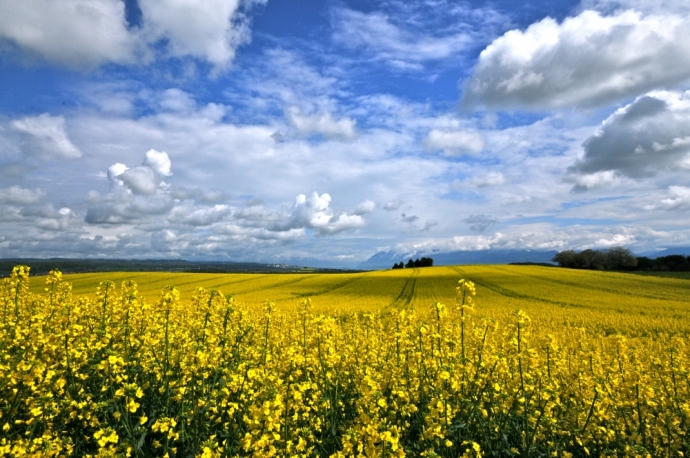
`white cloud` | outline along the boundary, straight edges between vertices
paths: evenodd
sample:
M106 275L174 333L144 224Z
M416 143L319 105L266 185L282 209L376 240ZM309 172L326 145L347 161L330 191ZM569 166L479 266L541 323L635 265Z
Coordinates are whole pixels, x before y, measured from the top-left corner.
M294 106L286 109L286 115L289 121L300 135L306 135L314 133L319 133L323 135L327 138L340 138L348 140L354 139L357 134L355 127L357 121L347 118L342 118L338 120L333 119L332 115L327 112L322 112L312 115L302 115L299 108Z
M500 185L505 182L505 178L503 174L504 173L492 171L487 173L480 175L469 180L470 184L478 188Z
M75 67L94 67L106 62L129 63L134 61L138 48L137 37L127 29L124 2L119 0L23 0L0 2L0 38L9 41L30 55L35 55L54 63Z
M679 14L685 14L690 12L690 4L685 0L583 0L580 5L585 9L595 9L601 11L607 12L630 9L650 14L661 13L665 14L671 12Z
M315 191L309 198L303 194L298 195L296 199L286 223L281 224L276 228L284 230L293 229L303 227L316 230L321 235L334 234L348 230L357 229L363 227L365 223L364 219L360 215L343 213L337 214L330 207L331 198L329 194L325 193L320 196Z
M658 204L645 206L645 209L650 210L660 209L673 210L690 207L690 187L680 186L669 186L667 192L667 197L659 201Z
M125 16L125 2L121 0L23 0L14 2L6 1L0 3L0 39L9 42L29 57L37 56L50 62L75 68L92 68L107 63L128 64L147 63L162 44L166 57L191 57L211 63L217 71L226 68L234 59L237 47L251 40L247 12L252 6L266 2L261 0L139 0L143 23L141 28L128 28Z
M606 170L584 175L569 175L564 178L568 182L574 183L574 191L583 191L587 190L615 184L619 180L614 171L610 170Z
M0 188L0 203L14 205L30 205L38 203L42 201L46 198L46 193L39 189L33 190L17 186L13 186L8 188Z
M166 152L161 152L151 149L145 153L145 159L143 163L144 166L148 166L159 174L163 176L172 176L171 167L171 160Z
M128 168L125 164L119 163L115 163L108 168L107 177L113 184L122 185L135 194L142 195L154 195L160 188L165 186L162 180L162 176L171 176L171 162L167 153L158 151L151 149L145 153L145 158L141 166L137 166L133 168Z
M282 231L273 231L266 228L262 228L248 227L232 223L224 223L213 226L213 232L230 237L226 242L238 243L236 242L261 244L264 243L279 242L283 244L297 241L306 238L306 233L305 228L294 228Z
M605 120L598 131L584 142L584 155L568 170L572 174L577 174L591 178L578 178L583 186L588 187L613 181L613 172L634 178L654 175L661 171L682 167L690 150L690 144L687 140L690 136L690 91L685 93L665 92L653 92L638 98L632 103L618 110Z
M433 151L442 150L445 155L452 156L466 154L475 154L479 153L484 149L485 143L481 134L474 131L444 131L433 129L424 140L424 145L427 150Z
M164 91L160 94L160 98L159 105L166 110L182 113L188 113L196 108L196 103L190 94L177 88L171 88Z
M152 168L145 166L138 166L133 168L128 169L121 174L116 176L115 178L121 181L129 190L135 194L144 195L154 195L158 189L161 183L160 177Z
M302 112L309 112L329 110L335 107L331 99L333 96L344 95L342 90L343 82L341 78L343 69L330 66L317 68L306 61L305 56L294 50L279 47L267 49L262 53L255 66L245 73L236 76L242 80L243 87L253 95L249 100L233 91L228 91L224 94L230 99L249 104L257 111L264 113L268 107L283 111L285 107L298 106Z
M500 248L507 238L504 234L498 232L491 236L479 235L457 236L449 238L425 240L417 243L400 245L395 248L396 252L409 253L425 253L462 251L485 250L493 248Z
M549 17L531 25L525 31L510 30L482 51L473 75L465 86L464 103L501 108L509 107L535 109L598 105L647 92L653 89L676 85L690 78L690 43L685 34L690 26L690 17L669 14L644 16L638 12L629 10L606 16L588 10L559 24Z
M167 195L161 194L148 195L144 194L132 194L116 190L105 195L93 191L88 194L86 200L88 207L85 218L86 224L98 224L117 225L149 222L169 213L175 203Z
M364 13L344 8L340 8L334 11L334 32L333 37L336 42L353 49L360 49L371 55L376 59L384 61L400 69L407 70L420 70L424 68L421 64L427 61L446 59L467 50L473 42L471 35L465 31L453 31L443 36L438 36L400 27L392 22L389 16L381 12Z
M82 153L71 141L65 129L65 119L61 116L55 116L45 113L35 117L27 117L16 120L10 123L14 130L23 133L26 141L24 151L30 155L42 157L55 156L69 159L73 159L81 157Z
M150 40L167 40L167 51L171 56L180 57L189 56L206 60L219 68L226 67L234 58L237 47L249 41L250 35L247 19L241 10L242 2L238 0L138 0L144 19L144 32Z
M108 168L107 174L107 178L112 182L116 183L123 184L117 177L129 169L125 164L119 163L115 163Z
M353 210L353 214L358 215L370 214L375 210L377 205L373 200L367 200L357 205L357 207Z
M184 207L178 207L172 212L169 219L173 222L179 222L183 224L195 226L207 226L221 221L232 214L232 210L228 205L218 204L209 208L204 208L192 209Z
M609 238L603 238L596 240L592 246L601 247L626 246L635 243L635 234L616 234Z

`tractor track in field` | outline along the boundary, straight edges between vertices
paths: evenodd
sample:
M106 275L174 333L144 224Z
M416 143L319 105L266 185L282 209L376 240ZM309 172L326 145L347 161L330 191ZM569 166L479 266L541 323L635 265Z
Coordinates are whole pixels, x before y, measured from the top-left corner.
M397 297L393 300L389 306L390 307L398 308L409 307L414 297L416 289L417 278L420 272L418 268L415 268L406 281Z
M302 293L292 293L293 296L299 298L306 298L318 296L329 293L344 287L350 284L360 280L367 276L369 274L365 274L360 276L354 277L341 282L319 290Z
M477 285L481 286L503 296L512 298L532 301L536 303L540 302L554 305L565 308L581 308L586 307L581 304L570 302L549 300L542 297L521 293L500 286L496 284L482 279L478 280L476 277L472 278L466 275L466 274L461 268L452 268L457 272Z
M298 278L276 283L269 285L263 285L238 291L231 293L234 295L244 294L258 291L263 290L271 289L297 283L316 276L320 274L303 275L299 274L302 275Z
M621 289L618 290L610 288L594 285L585 281L577 282L548 277L539 275L520 272L521 276L532 278L546 282L558 284L564 286L575 288L581 288L589 290L593 290L620 296L621 295L627 296L642 297L649 299L662 300L675 300L663 295L646 294L638 292L628 291ZM509 273L513 273L507 268L500 266L491 266L496 270Z

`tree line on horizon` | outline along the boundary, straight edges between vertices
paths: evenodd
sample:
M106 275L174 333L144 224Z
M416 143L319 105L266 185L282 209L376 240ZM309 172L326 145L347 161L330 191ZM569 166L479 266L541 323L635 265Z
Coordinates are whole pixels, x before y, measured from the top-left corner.
M429 267L433 266L433 259L429 257L423 257L415 260L409 259L405 265L402 261L393 265L392 269L414 268L423 267Z
M676 255L661 256L654 259L647 257L637 257L627 248L618 246L603 250L586 249L579 252L571 249L558 252L551 260L561 267L578 269L632 271L672 271L681 272L690 271L690 256Z

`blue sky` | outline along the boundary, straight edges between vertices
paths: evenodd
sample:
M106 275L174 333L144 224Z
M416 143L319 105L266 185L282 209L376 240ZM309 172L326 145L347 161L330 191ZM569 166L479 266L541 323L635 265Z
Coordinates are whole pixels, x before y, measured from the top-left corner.
M354 265L381 251L420 255L461 250L492 249L558 250L625 246L637 252L690 244L690 45L685 35L690 26L690 8L685 1L607 0L541 2L367 1L203 0L0 0L0 257L62 257L177 258L285 262L309 258L344 266Z

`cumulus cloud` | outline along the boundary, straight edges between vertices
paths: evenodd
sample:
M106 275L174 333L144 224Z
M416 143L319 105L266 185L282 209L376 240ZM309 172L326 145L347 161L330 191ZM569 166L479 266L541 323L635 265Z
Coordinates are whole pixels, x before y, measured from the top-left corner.
M479 232L483 232L491 226L497 223L499 221L494 217L488 215L480 214L478 215L471 215L462 221L469 224L469 228L473 231Z
M593 246L600 247L627 246L633 244L635 241L635 234L616 234L609 238L601 238L597 240L593 243Z
M298 195L289 215L287 222L276 226L277 229L286 230L303 227L313 229L320 235L334 234L348 230L362 228L366 222L360 215L343 213L336 214L330 206L331 196L326 193L320 195L315 192L309 198L303 194Z
M599 130L584 142L584 155L568 170L572 174L580 175L578 185L588 188L614 181L613 172L633 178L649 176L670 168L682 167L690 150L690 92L681 93L669 92L654 92L637 99L632 103L618 110L605 120Z
M171 160L166 152L158 151L151 149L145 153L145 157L143 165L149 167L157 173L163 176L172 176L171 167Z
M253 243L278 242L284 244L298 241L306 236L306 232L305 228L296 228L280 231L274 231L261 227L248 227L234 223L223 223L213 227L214 232L228 237L230 241L234 242Z
M602 187L612 185L619 181L619 179L614 171L610 170L606 170L584 175L569 175L565 177L565 181L574 184L573 191L579 192Z
M163 184L162 177L172 175L171 168L171 162L167 153L157 151L152 149L147 151L142 165L130 168L121 163L116 163L109 167L107 174L108 178L112 183L123 185L130 191L135 194L142 195L154 195Z
M690 78L690 43L685 34L690 26L690 17L669 14L644 16L639 12L630 10L603 17L599 12L587 10L575 17L569 17L560 24L549 17L531 25L524 31L512 30L497 39L481 53L473 75L465 85L464 103L500 108L508 107L533 109L593 106L641 94L656 88L676 85Z
M128 30L125 18L125 3L119 0L62 0L58 2L49 0L0 1L0 38L10 42L30 55L38 56L51 62L77 68L84 67L94 67L106 62L129 63L134 61L138 48L137 36Z
M265 1L219 0L138 0L144 19L144 30L151 40L166 40L169 54L176 57L190 56L204 59L217 67L224 67L234 59L236 48L250 40L249 23L241 8Z
M658 204L645 206L645 209L650 210L662 209L669 210L675 210L690 207L690 187L680 186L669 186L667 192L667 197L661 200Z
M357 207L353 210L353 214L358 215L362 215L372 213L376 208L376 203L370 200L367 200L357 205Z
M342 118L338 120L333 119L332 115L327 112L322 112L311 115L303 115L298 107L294 106L286 109L286 115L289 121L294 127L299 135L308 135L314 133L318 133L323 135L327 138L337 138L349 140L355 138L357 134L356 129L356 121L349 118Z
M221 221L232 214L232 210L228 205L218 204L212 207L193 209L181 207L175 209L172 213L169 219L171 221L193 226L207 226Z
M146 166L138 166L127 170L121 174L116 176L115 178L123 183L129 190L135 194L144 195L154 195L158 189L161 182L159 175L151 168Z
M445 155L450 156L454 156L466 154L476 154L481 152L484 148L484 139L480 133L472 131L445 131L434 129L428 134L423 143L426 149L430 151L435 151L442 150Z
M87 197L86 202L88 207L84 221L89 224L97 224L116 225L145 222L168 213L174 206L173 200L166 195L139 195L120 192L113 192L103 195L92 191Z
M125 164L119 163L115 163L108 168L107 174L107 178L112 182L123 184L122 181L117 178L119 176L129 169Z
M12 205L32 205L41 202L46 198L46 194L43 190L37 189L33 190L17 186L13 186L8 188L0 188L0 203Z
M43 157L55 156L67 159L73 159L81 157L82 153L71 141L65 129L65 119L61 116L53 116L47 113L32 117L26 117L12 121L11 127L23 136L24 143L22 148L25 153L29 155Z
M138 0L142 14L142 27L129 29L125 16L125 2L120 0L23 0L18 2L0 2L0 40L5 40L29 56L37 56L51 62L75 68L91 68L107 63L129 64L147 62L155 52L155 48L163 48L167 57L190 57L210 62L217 70L225 68L233 61L237 48L250 40L248 11L252 6L266 2L262 0Z

